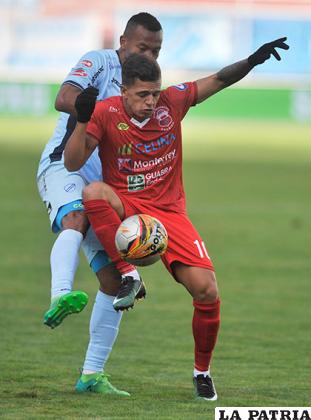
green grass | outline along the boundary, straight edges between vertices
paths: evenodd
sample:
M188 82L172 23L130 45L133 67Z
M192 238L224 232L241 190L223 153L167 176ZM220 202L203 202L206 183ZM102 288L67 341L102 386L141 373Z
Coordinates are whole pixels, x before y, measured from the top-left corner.
M192 308L190 296L172 280L160 264L142 270L148 289L148 299L124 315L119 337L107 367L115 385L132 393L131 399L106 398L96 395L76 395L73 390L88 342L88 325L92 303L79 316L72 316L61 327L51 331L42 324L42 316L48 305L50 289L49 270L49 254L54 238L49 229L48 219L36 189L35 176L37 163L42 146L52 131L54 122L50 119L2 119L0 139L1 235L1 260L0 417L11 419L87 419L156 419L213 419L215 406L310 406L311 333L310 279L311 143L311 126L289 123L226 121L188 119L185 123L184 176L190 216L205 240L215 265L222 298L222 326L213 361L213 373L219 396L219 402L207 404L193 402L191 377L193 360L191 325ZM75 286L89 293L92 301L96 293L97 282L82 257Z

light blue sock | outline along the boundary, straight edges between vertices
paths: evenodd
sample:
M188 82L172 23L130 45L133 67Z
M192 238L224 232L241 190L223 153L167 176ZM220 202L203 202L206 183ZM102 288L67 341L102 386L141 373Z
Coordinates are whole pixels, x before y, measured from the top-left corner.
M50 259L52 279L51 280L51 296L52 298L71 292L74 280L74 278L79 262L79 250L84 236L78 231L71 229L65 229L60 233L55 242L52 249Z
M117 312L113 307L114 296L110 296L100 291L98 291L93 308L90 323L90 339L87 351L83 368L83 373L98 372L102 372L111 352L114 343L117 337L119 329L119 325L123 314L121 311Z

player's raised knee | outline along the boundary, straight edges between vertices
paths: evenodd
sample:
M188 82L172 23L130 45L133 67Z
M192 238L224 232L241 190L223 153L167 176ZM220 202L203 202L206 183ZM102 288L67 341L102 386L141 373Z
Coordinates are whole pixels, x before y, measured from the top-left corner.
M196 290L193 297L195 301L203 303L211 303L216 301L218 297L218 291L217 284L213 282L205 285Z

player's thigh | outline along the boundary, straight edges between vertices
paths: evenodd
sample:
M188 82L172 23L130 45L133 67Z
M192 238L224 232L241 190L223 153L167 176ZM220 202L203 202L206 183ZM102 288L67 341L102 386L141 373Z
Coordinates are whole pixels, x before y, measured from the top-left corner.
M162 259L167 268L170 269L171 264L175 261L178 261L188 266L192 266L205 268L214 271L213 264L203 240L186 214L166 213L156 213L155 215L164 225L167 231L169 240L168 241L168 248Z
M213 264L203 240L186 214L168 214L162 216L162 222L167 229L169 240L167 250L162 259L167 268L178 282L184 285L194 299L202 302L213 301L217 298L218 292L215 274Z
M65 213L65 215L61 217L61 218L57 216L55 220L60 219L59 226L61 226L63 230L64 229L73 229L77 231L82 233L84 235L87 231L89 224L89 222L84 212L80 211L72 210L71 202L61 208L61 211L64 212L69 211L69 213Z
M79 212L83 211L82 196L82 191L86 184L86 182L80 174L76 172L68 172L61 163L49 167L38 179L38 185L39 193L47 209L51 225L53 231L57 232L62 229L62 221L70 212Z

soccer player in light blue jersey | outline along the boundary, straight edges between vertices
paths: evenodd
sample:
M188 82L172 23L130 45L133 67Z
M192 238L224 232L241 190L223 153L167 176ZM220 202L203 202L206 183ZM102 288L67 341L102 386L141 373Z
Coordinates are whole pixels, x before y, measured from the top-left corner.
M40 195L47 208L53 232L59 234L53 246L50 259L51 269L51 305L44 317L44 323L52 328L58 327L67 315L82 311L88 302L88 295L81 291L72 291L74 278L79 261L79 251L81 246L92 269L97 275L100 285L93 308L90 324L90 339L82 374L75 388L80 392L89 391L122 395L130 395L126 392L118 390L110 384L103 372L103 368L108 358L117 335L123 310L133 306L135 300L145 296L145 287L136 269L124 278L120 277L119 273L114 267L91 229L83 210L82 199L82 189L91 182L102 180L101 164L96 150L78 172L68 172L64 166L63 152L67 141L76 126L76 111L74 106L76 98L81 92L89 87L95 87L98 91L98 100L102 100L111 96L120 95L121 79L121 65L130 54L137 53L156 59L161 48L162 40L162 27L156 18L147 13L140 13L131 17L126 26L124 33L120 38L120 47L117 51L105 49L86 53L69 73L61 87L56 99L55 106L60 113L56 128L41 156L37 176L38 187Z

